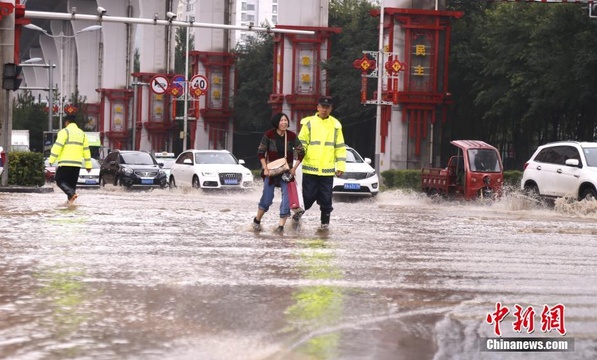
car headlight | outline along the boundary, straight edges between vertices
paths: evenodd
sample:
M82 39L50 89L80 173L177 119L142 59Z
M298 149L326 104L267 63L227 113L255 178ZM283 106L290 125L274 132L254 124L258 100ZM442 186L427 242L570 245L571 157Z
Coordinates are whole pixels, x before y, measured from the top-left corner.
M135 172L132 169L127 167L123 167L122 170L123 173L127 175L131 175Z
M201 172L202 176L216 176L216 172L212 171L203 171Z
M376 175L376 171L374 170L370 172L369 171L366 175L366 178L368 178L372 177Z

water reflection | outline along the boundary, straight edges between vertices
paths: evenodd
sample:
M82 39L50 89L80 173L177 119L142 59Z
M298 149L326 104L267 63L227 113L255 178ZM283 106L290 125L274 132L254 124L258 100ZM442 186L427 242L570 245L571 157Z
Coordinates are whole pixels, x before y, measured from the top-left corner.
M343 307L343 294L340 288L328 285L318 285L301 287L291 295L296 303L286 310L287 317L290 327L289 331L304 333L303 337L290 348L296 347L297 351L307 354L311 359L335 359L338 354L338 346L341 334L338 329L334 329L342 319ZM333 265L334 257L331 247L325 239L301 240L302 247L298 254L301 261L299 265L305 279L313 280L314 283L329 283L342 278L341 272Z

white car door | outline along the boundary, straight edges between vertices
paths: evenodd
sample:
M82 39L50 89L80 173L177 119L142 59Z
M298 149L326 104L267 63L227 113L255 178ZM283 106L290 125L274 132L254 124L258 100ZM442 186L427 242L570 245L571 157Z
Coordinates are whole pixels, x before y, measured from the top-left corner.
M560 153L563 164L558 164L555 168L555 173L553 176L553 195L560 197L567 196L578 197L578 188L579 188L582 169L577 166L579 165L573 166L571 165L580 163L580 154L577 148L570 146L561 146L556 149Z

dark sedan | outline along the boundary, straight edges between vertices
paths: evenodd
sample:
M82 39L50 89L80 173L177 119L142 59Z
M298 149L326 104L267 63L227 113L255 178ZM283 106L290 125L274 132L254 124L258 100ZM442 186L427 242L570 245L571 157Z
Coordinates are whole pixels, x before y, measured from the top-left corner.
M167 176L153 156L147 152L141 151L133 151L115 150L106 157L101 165L100 172L100 185L111 184L115 186L124 186L128 188L135 187L156 187L165 188L167 185Z

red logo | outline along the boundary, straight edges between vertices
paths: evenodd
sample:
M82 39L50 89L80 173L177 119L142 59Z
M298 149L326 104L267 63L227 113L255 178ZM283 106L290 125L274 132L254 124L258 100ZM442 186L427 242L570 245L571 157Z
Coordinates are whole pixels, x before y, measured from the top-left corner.
M545 333L555 330L561 335L566 335L565 322L565 306L560 303L552 307L544 305L540 315L541 323L541 331ZM536 312L532 306L524 308L518 304L515 304L515 310L513 314L515 320L512 324L513 331L520 333L524 327L529 334L534 332L535 328L535 323L534 321ZM500 324L510 312L509 308L501 304L501 302L497 302L494 312L487 314L485 321L489 324L494 326L494 334L501 337L501 331Z

